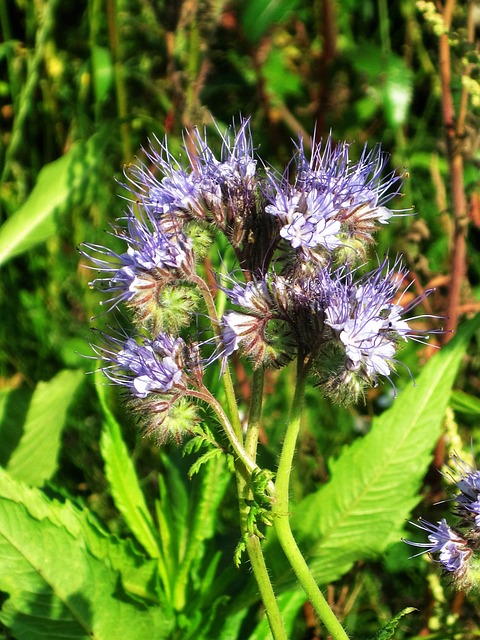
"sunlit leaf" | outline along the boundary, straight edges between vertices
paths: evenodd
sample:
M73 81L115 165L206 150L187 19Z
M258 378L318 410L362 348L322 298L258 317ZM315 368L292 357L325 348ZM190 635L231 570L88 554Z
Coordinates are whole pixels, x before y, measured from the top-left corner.
M97 103L101 103L107 95L113 83L113 63L110 50L104 47L95 46L92 50L93 84Z
M10 629L17 640L68 638L112 640L122 637L149 640L153 637L161 639L169 637L172 619L158 603L148 607L146 602L130 596L122 587L122 575L117 563L134 566L134 558L112 538L93 526L83 512L69 505L50 501L38 490L26 488L12 479L4 472L0 471L0 590L9 595L0 612L0 621Z
M25 202L3 225L0 229L0 265L14 257L27 251L36 245L46 240L57 231L56 216L66 208L73 197L78 198L80 190L88 181L91 170L91 158L90 153L94 146L94 138L86 144L78 143L73 145L65 155L47 165L40 171L35 187Z
M106 391L107 387L103 382L103 376L100 372L96 379L96 387L105 418L101 439L101 450L105 463L105 471L115 504L124 517L127 524L137 540L152 558L157 558L162 556L155 524L149 511L129 452L123 439L121 429L107 403Z
M269 28L278 24L285 20L296 8L298 4L298 0L247 0L242 7L242 24L245 35L249 41L255 43L262 37Z
M24 424L15 424L9 421L9 425L5 425L3 429L16 432L22 434L19 442L6 463L6 467L12 476L31 485L39 486L52 477L56 470L58 455L61 444L61 435L66 421L67 411L77 390L84 379L84 373L80 370L64 370L59 373L51 380L47 382L39 382L32 396L25 419Z
M450 405L453 409L462 413L474 415L480 415L480 399L475 396L473 396L462 391L457 390L452 392L450 401Z

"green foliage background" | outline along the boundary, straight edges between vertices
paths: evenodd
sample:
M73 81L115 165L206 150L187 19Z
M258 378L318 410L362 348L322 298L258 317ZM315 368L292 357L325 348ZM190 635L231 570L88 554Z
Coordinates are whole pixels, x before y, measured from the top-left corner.
M413 1L198 0L17 1L1 4L0 85L0 207L0 445L3 558L0 598L4 604L0 626L5 638L85 637L92 628L96 637L261 639L269 637L247 565L236 571L231 560L238 537L234 492L228 472L219 461L189 480L186 473L194 458L144 439L118 397L102 388L99 400L91 372L89 319L99 314L98 295L87 287L91 276L76 252L78 242L115 243L104 231L122 212L122 166L141 156L148 139L168 135L170 151L181 154L183 129L204 124L215 141L213 117L221 129L242 115L251 115L254 138L263 158L279 169L288 161L298 134L352 141L352 155L360 154L364 144L380 142L392 155L391 167L407 168L410 175L399 210L415 206L415 215L396 218L378 234L377 253L400 253L416 278L413 293L436 285L426 304L426 313L443 315L447 305L453 233L450 185L442 119L441 80L436 27ZM400 354L419 384L414 390L407 371L400 369L398 409L393 406L391 386L373 389L364 405L346 410L333 407L310 389L293 484L297 533L319 581L331 587L340 617L355 638L372 638L379 627L408 605L421 611L402 620L397 638L469 639L480 635L478 596L457 596L439 579L437 568L421 559L408 560L409 551L399 543L401 524L424 495L421 513L435 522L448 511L448 504L432 506L450 495L442 477L434 468L425 476L436 440L443 434L435 461L437 469L450 452L478 452L479 380L478 329L471 323L450 352L424 366L432 351L412 343ZM461 298L462 323L480 308L480 261L476 252L480 225L478 124L480 93L473 85L466 127L464 185L470 214L466 271ZM293 371L288 369L267 378L261 464L274 469L291 392ZM271 535L266 547L292 639L321 638ZM456 4L452 43L452 92L457 108L466 66L476 62L465 29L468 3ZM31 632L29 614L66 620L62 631ZM122 590L122 597L89 611L88 598L108 588ZM240 403L249 399L242 383L250 368L236 364ZM38 596L24 608L21 574ZM65 597L57 600L44 590L47 571L50 580ZM373 467L385 489L368 491ZM377 504L381 513L370 536L366 532ZM89 581L79 572L88 556ZM348 519L353 499L359 520ZM34 539L37 556L25 561ZM67 573L61 558L71 559ZM478 83L478 66L470 74Z

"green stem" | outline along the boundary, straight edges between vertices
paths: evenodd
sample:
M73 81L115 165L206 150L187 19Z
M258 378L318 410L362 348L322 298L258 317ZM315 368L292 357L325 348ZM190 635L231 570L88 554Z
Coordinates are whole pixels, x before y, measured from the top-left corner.
M248 503L253 497L250 485L243 476L237 473L237 483L239 498L241 528L246 544L246 548L252 568L266 613L274 640L287 640L283 621L266 565L260 540L257 536L249 534L247 528ZM261 417L263 394L264 370L262 367L254 371L252 382L252 395L250 403L248 426L245 441L245 451L250 458L255 461L258 442L258 436Z
M254 460L256 456L263 398L264 376L264 368L260 367L254 370L252 380L252 384L250 405L247 432L245 438L245 450L248 456Z
M260 469L255 462L262 405L264 370L260 368L254 372L249 417L249 424L246 437L245 449L243 443L243 435L230 371L227 366L225 373L222 377L231 424L221 406L206 388L197 396L207 401L214 410L222 424L236 454L243 464L243 468L236 467L237 486L239 498L240 520L241 531L245 541L247 551L252 568L260 593L274 640L288 640L281 615L265 562L259 538L249 533L247 529L248 506L246 500L252 497L249 479L253 471ZM195 274L193 280L202 292L208 312L212 320L212 324L215 335L219 338L221 334L217 311L210 289L204 280ZM273 493L273 484L269 483L270 493Z
M28 75L17 101L14 106L16 115L13 125L10 143L6 149L2 174L0 180L3 184L11 172L11 165L14 157L26 139L25 124L34 102L34 94L40 80L41 70L41 65L46 59L47 45L55 27L55 13L59 4L59 0L52 0L42 5L42 12L36 33L35 46L32 58L28 65ZM2 19L2 25L6 22ZM1 10L4 16L5 11Z
M230 370L227 364L224 372L222 378L227 404L229 416L237 439L243 443L243 436L242 427L238 412L238 407L236 399L232 380ZM221 337L221 330L215 303L210 289L205 281L194 272L191 277L191 281L195 283L199 288L203 297L212 322L213 331L218 339Z
M278 605L265 562L259 538L253 535L247 535L246 544L248 554L252 568L259 590L274 640L287 640L287 637L282 617Z
M243 466L249 475L254 471L259 471L260 469L256 463L246 454L243 443L239 441L231 423L220 404L206 387L202 387L200 391L189 390L188 395L199 399L209 404L214 411L223 428L238 459L242 462ZM273 490L273 486L270 488Z
M128 120L128 104L124 70L122 65L121 56L121 41L119 32L118 19L120 0L107 0L106 4L110 44L113 60L114 77L116 92L117 107L120 124L120 133L123 159L125 163L129 162L132 156L130 136L130 126Z
M289 484L295 449L299 431L304 401L304 393L310 362L305 360L299 355L297 370L297 381L289 421L280 459L275 486L275 502L273 508L273 520L276 533L283 550L298 579L320 619L328 630L334 640L348 640L348 636L331 609L319 588L297 544L290 527L289 516Z

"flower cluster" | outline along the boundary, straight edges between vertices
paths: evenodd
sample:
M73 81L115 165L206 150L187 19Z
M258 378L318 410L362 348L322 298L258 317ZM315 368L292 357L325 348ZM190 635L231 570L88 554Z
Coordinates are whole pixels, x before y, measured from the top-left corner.
M127 388L137 404L148 401L160 413L185 404L185 399L203 397L202 368L220 358L224 371L229 357L236 351L251 358L255 366L282 366L297 356L308 363L318 385L337 402L354 402L382 375L390 379L398 346L409 339L422 340L423 332L413 333L402 315L421 300L416 298L407 309L400 303L408 274L398 258L391 265L386 257L376 268L366 274L362 263L377 227L400 213L385 206L399 193L404 176L393 173L383 175L389 158L378 146L369 152L365 147L357 163L350 160L348 143L335 144L330 136L324 144L313 144L310 155L300 142L285 173L279 175L260 160L253 145L249 120L244 119L221 137L221 152L216 156L205 135L197 130L184 135L184 163L172 155L166 142L155 140L146 154L149 164L136 164L126 169L127 185L133 199L127 212L113 227L112 236L124 243L123 252L87 243L79 248L97 274L90 284L105 293L108 312L124 303L133 314L136 336L103 337L104 345L95 349L108 379ZM231 307L217 318L212 288L201 275L201 264L217 234L225 236L237 259L236 269L226 276L216 278L217 290L223 291ZM200 341L193 335L207 316L216 337ZM207 350L214 339L214 352Z
M416 542L404 540L407 544L424 549L418 555L424 553L435 554L435 559L441 566L445 574L450 575L456 588L468 589L476 582L477 564L474 553L480 548L480 471L468 465L454 454L453 459L457 468L459 477L455 483L458 492L452 498L455 505L454 513L459 519L456 527L451 527L444 518L435 525L420 517L418 523L410 522L416 527L426 532L429 542Z

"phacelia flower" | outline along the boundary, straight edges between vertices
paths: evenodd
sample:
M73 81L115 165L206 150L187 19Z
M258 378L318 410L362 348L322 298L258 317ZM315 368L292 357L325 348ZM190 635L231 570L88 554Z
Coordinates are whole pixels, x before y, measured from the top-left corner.
M363 371L366 376L376 381L377 373L388 377L394 362L394 355L400 340L406 341L409 337L418 340L422 338L421 334L412 332L408 323L401 317L405 310L399 305L394 303L394 299L407 273L397 259L391 268L385 258L378 268L356 280L352 271L338 270L338 279L331 285L325 310L325 323L332 328L344 346L347 359L347 369L355 371ZM421 301L416 298L415 303Z
M366 144L358 162L352 164L349 158L349 144L343 142L334 147L330 136L325 145L315 145L308 160L301 144L298 148L298 183L306 190L316 189L330 194L332 205L337 212L337 219L346 224L350 232L366 234L374 230L374 220L384 224L395 214L384 206L390 200L400 194L399 190L403 182L403 177L392 173L383 175L390 156L381 150L380 144L368 152Z
M361 275L354 262L371 240L378 224L385 224L396 213L385 206L399 191L403 178L395 173L383 174L389 158L378 146L369 151L365 146L357 163L350 160L348 143L334 144L330 136L324 144L313 144L309 155L300 142L287 172L279 176L259 159L252 140L249 118L241 120L219 136L218 152L205 133L195 129L184 134L182 155L173 156L166 141L154 140L146 152L147 164L130 165L125 171L132 202L126 215L111 233L126 244L123 253L89 243L80 247L99 274L90 284L108 294L104 302L110 310L123 303L132 311L143 340L111 338L106 347L97 347L97 353L107 364L103 371L113 381L128 387L139 400L155 394L170 394L201 378L201 367L185 360L190 350L178 335L190 329L204 332L206 311L220 335L205 340L201 348L215 340L214 352L204 363L220 359L224 369L228 358L237 350L251 358L255 366L282 366L297 356L308 361L312 375L329 396L340 402L353 402L381 375L390 379L399 345L409 339L422 340L423 332L413 333L404 313L422 300L418 297L405 310L397 296L407 273L398 259L392 266L385 260L369 274ZM217 319L207 282L197 272L197 265L207 254L213 234L222 234L234 252L237 262L235 274L216 281L217 288L224 292L230 307ZM168 339L178 341L172 353L157 346ZM469 510L477 509L475 500L469 501Z
M306 259L326 251L330 252L349 242L352 237L360 239L363 244L370 242L377 223L385 224L395 213L383 205L398 195L403 178L391 172L387 177L382 175L389 158L378 145L371 152L365 147L358 163L351 163L349 156L349 144L340 142L335 148L330 136L326 143L314 145L309 160L306 156L302 144L298 146L296 175L290 187L287 174L278 180L270 175L271 196L266 211L277 219L281 225L280 235L295 249L302 249Z
M271 252L274 247L277 234L274 223L261 206L262 192L259 188L259 177L250 128L250 120L242 118L238 127L234 126L221 135L221 148L219 157L213 152L206 135L196 129L186 134L184 140L185 163L181 164L170 152L167 143L156 140L144 154L157 171L156 175L144 164L133 165L127 168L126 174L128 181L126 186L149 213L163 219L166 224L185 225L188 221L195 220L211 224L227 236L236 253L242 268L256 269L266 264L265 247Z
M440 563L445 572L451 572L458 579L462 577L468 569L469 561L473 553L466 540L461 534L450 527L444 518L435 525L420 517L419 523L411 522L411 524L428 533L428 543L424 543L405 540L403 541L410 545L424 549L418 555L424 553L437 554L436 561Z
M266 212L276 217L281 224L280 236L289 242L294 249L302 248L313 249L320 247L331 251L343 243L339 237L341 226L339 221L334 219L336 211L333 207L331 194L314 189L305 193L299 192L293 189L290 194L285 192L284 184L277 194L273 203L266 206Z
M399 344L409 339L422 340L424 332L413 332L403 316L405 309L394 301L407 273L398 259L390 266L386 258L376 269L360 277L354 271L343 268L333 269L328 266L288 276L269 274L242 284L232 276L228 278L234 287L222 287L228 299L242 311L226 312L222 320L223 359L238 349L253 358L255 365L264 364L258 359L267 355L271 359L271 350L282 355L280 359L283 363L301 353L303 357L309 355L315 363L315 374L332 397L343 403L358 398L366 384L376 384L378 375L390 378ZM422 299L418 298L409 305L409 309ZM344 394L338 389L347 388L351 390Z
M124 224L114 228L114 234L127 244L126 252L120 254L108 248L93 244L85 243L81 245L80 252L90 260L92 269L96 269L102 275L90 282L91 286L111 295L104 303L111 308L124 301L133 307L145 307L158 293L158 288L167 281L180 274L187 276L191 273L195 263L191 241L182 231L165 231L162 225L162 220L149 213L135 215L132 209L126 218L118 220Z
M191 345L187 346L183 339L165 334L159 334L153 339L144 338L139 342L130 336L124 340L101 333L105 346L92 346L98 357L105 363L101 368L104 373L112 382L127 387L131 394L138 398L144 398L151 394L166 394L175 393L187 389L188 377L193 371L192 362L196 367L199 360L192 354L196 347Z
M461 526L471 528L470 537L474 530L478 537L480 534L480 470L467 464L456 455L451 456L460 474L460 478L456 481L456 485L459 492L453 498L456 503L456 508L455 512L461 519Z

